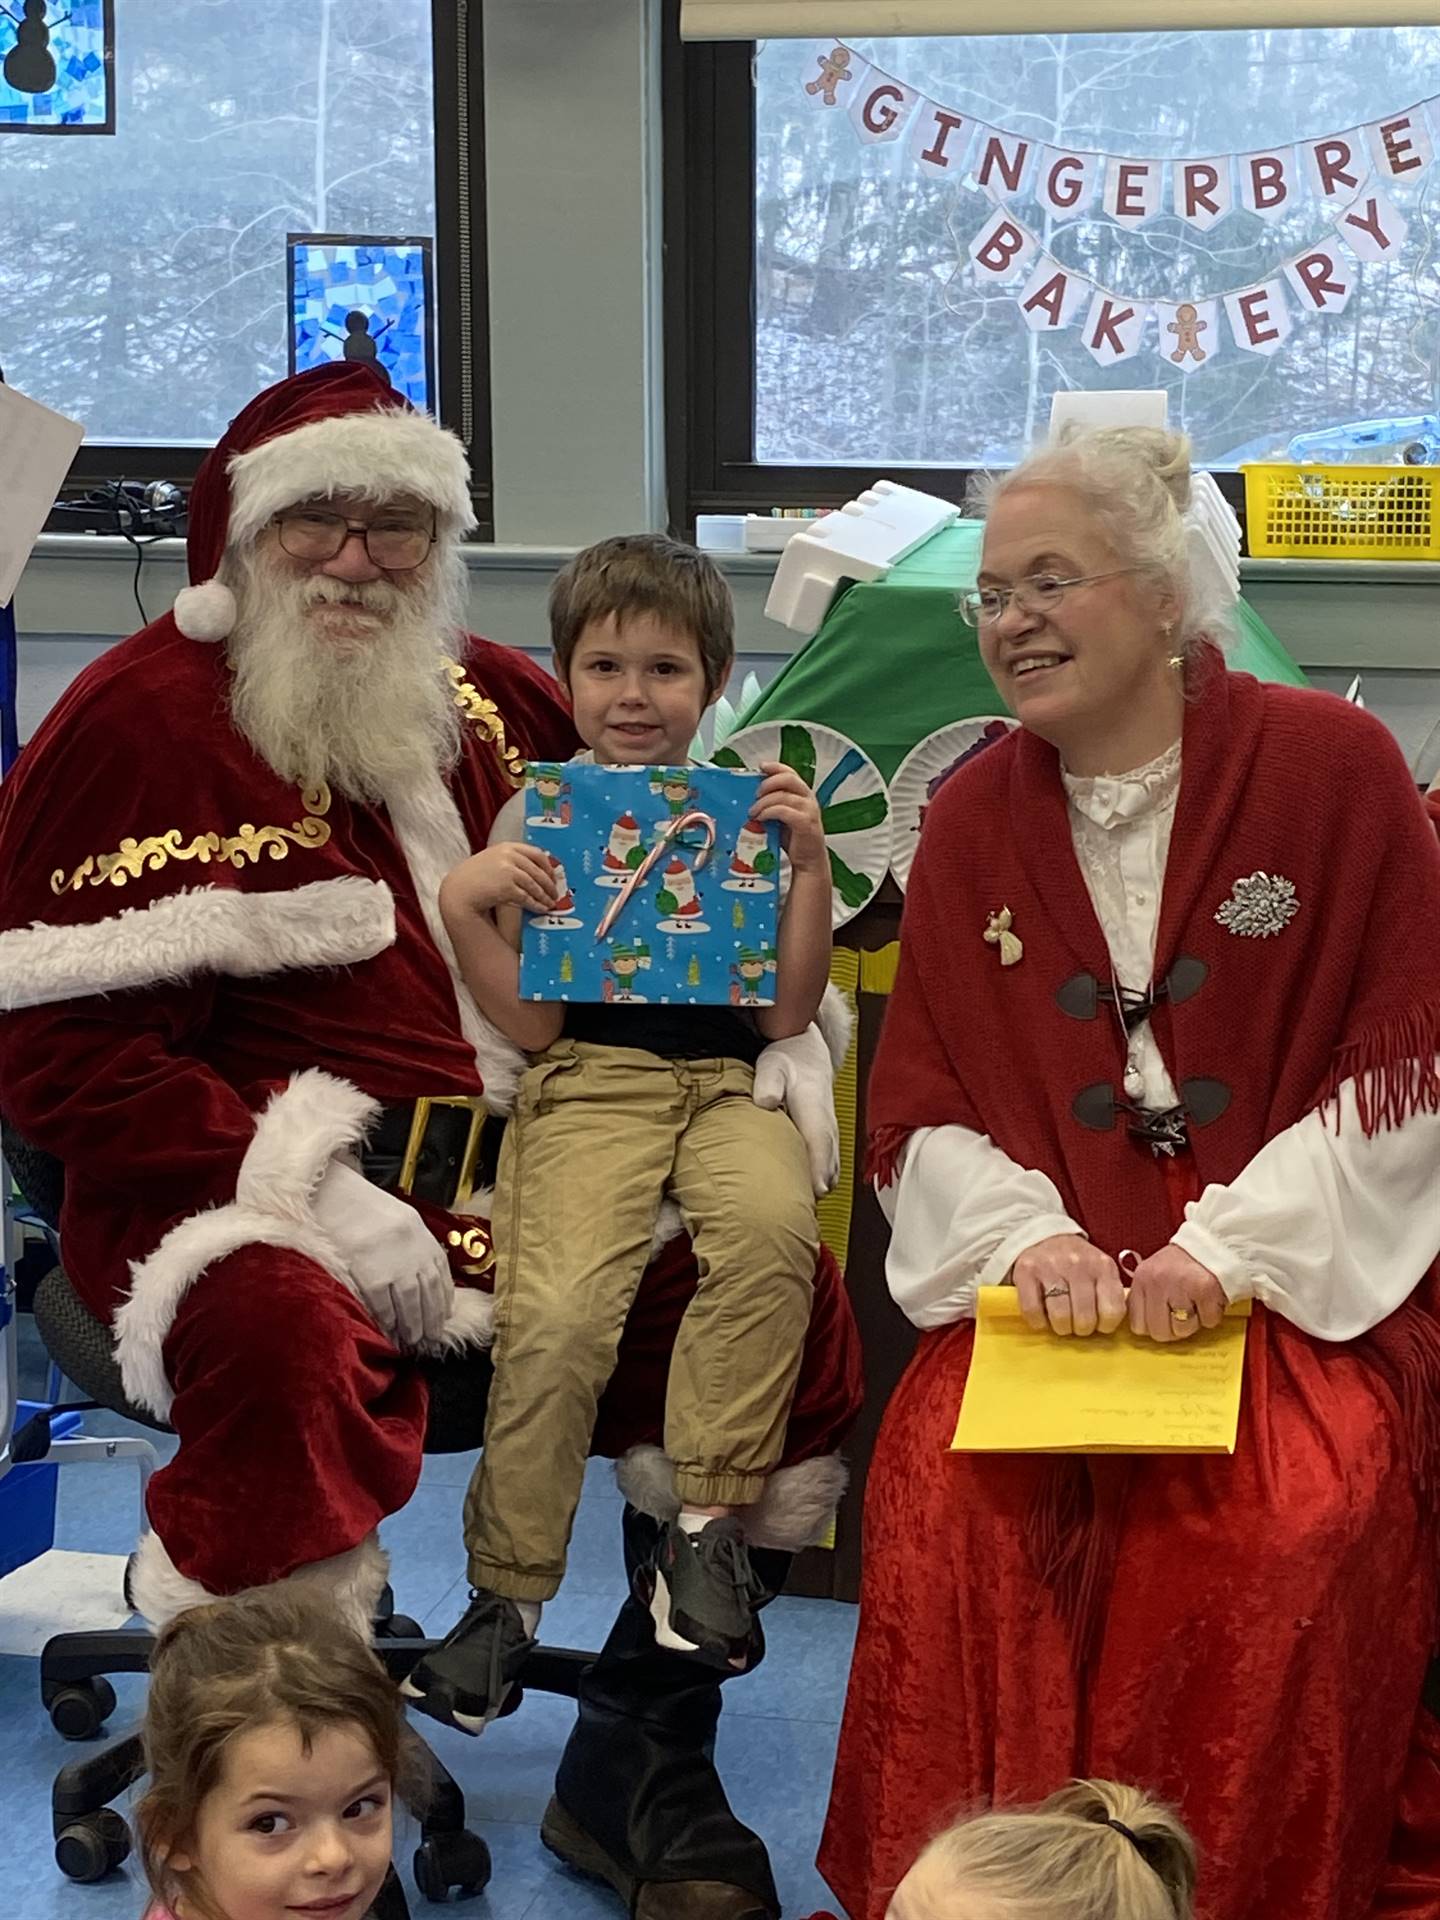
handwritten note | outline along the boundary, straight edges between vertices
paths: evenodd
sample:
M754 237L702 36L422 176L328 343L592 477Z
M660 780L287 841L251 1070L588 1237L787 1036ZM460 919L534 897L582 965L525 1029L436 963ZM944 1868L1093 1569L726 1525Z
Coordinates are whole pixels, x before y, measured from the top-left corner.
M1234 1453L1250 1303L1232 1304L1221 1326L1165 1346L1133 1335L1126 1326L1112 1335L1080 1338L1033 1332L1024 1322L1014 1288L980 1288L974 1356L952 1445L955 1451L1000 1452Z

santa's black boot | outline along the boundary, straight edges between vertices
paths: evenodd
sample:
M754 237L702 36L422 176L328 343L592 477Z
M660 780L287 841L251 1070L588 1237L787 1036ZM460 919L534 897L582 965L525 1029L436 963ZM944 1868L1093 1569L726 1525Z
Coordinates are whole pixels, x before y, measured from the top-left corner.
M579 1684L579 1721L566 1746L542 1829L542 1840L566 1863L613 1886L633 1920L777 1920L781 1910L764 1842L733 1815L712 1760L724 1674L684 1654L656 1648L652 1617L633 1595L628 1597L597 1660ZM659 1538L658 1523L627 1505L623 1514L627 1569L631 1577L652 1560ZM790 1555L757 1549L751 1559L771 1598L783 1584ZM764 1656L757 1622L757 1643L749 1670Z

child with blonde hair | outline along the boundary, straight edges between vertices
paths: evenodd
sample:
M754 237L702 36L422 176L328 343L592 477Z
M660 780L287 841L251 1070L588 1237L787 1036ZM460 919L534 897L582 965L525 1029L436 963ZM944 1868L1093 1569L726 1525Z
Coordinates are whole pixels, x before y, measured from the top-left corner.
M140 1852L155 1900L147 1920L293 1920L297 1913L319 1920L363 1920L391 1869L393 1798L424 1779L423 1759L405 1720L397 1688L370 1651L322 1600L291 1588L262 1590L184 1611L161 1633L154 1656L143 1741L149 1784L137 1810Z
M1192 1920L1197 1858L1193 1842L1175 1814L1134 1787L1084 1779L1070 1784L1033 1809L996 1811L956 1824L930 1842L894 1893L885 1920Z

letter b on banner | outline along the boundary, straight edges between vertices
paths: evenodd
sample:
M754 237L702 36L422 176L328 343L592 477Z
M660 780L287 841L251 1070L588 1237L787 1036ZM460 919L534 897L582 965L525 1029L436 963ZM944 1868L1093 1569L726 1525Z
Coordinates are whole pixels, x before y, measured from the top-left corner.
M1008 213L999 210L970 242L969 253L978 274L997 283L1008 281L1030 262L1039 246L1036 238Z

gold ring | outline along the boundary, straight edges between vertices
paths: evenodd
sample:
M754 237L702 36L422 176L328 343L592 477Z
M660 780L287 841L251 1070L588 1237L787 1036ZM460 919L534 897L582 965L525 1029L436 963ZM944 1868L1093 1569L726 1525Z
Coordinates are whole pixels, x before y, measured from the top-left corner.
M1190 1309L1177 1309L1172 1306L1169 1310L1171 1317L1182 1324L1189 1321L1195 1316Z

